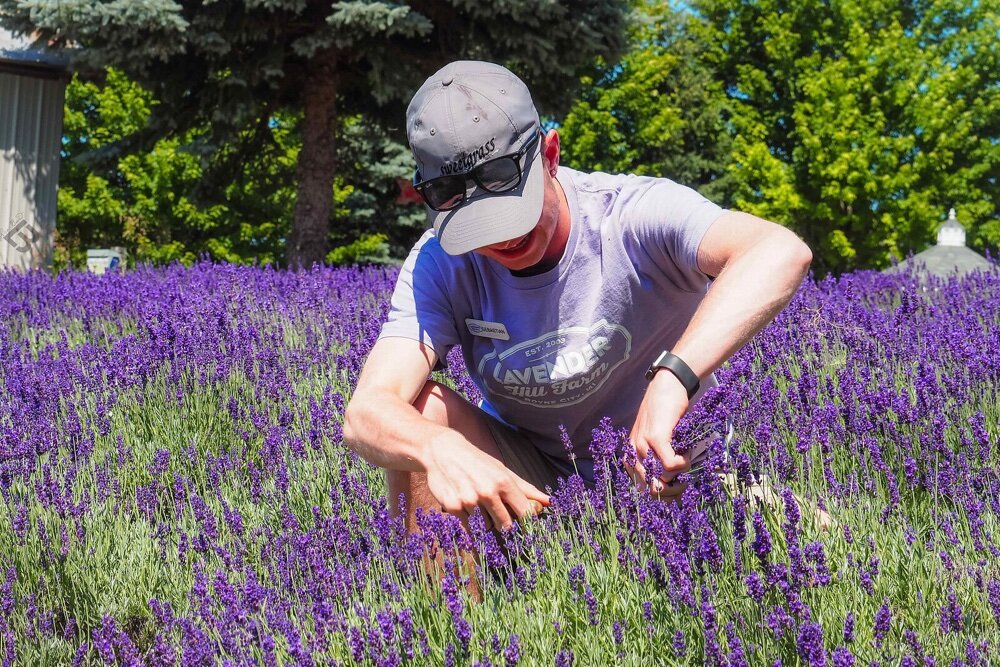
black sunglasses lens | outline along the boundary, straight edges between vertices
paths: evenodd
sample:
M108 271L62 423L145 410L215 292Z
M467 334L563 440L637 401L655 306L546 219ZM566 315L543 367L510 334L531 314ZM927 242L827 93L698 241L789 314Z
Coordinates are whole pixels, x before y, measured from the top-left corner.
M481 164L474 171L480 185L489 191L494 193L503 192L513 189L520 183L521 171L516 160L511 157L502 157Z
M465 177L444 177L431 180L423 184L422 192L430 207L437 210L448 210L461 204L464 199L466 188Z

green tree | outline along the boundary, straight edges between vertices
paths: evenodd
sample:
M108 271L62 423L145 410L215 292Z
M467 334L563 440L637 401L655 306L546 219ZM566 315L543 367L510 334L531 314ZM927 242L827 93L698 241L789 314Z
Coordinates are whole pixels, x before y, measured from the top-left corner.
M559 125L566 164L586 169L663 176L696 188L715 201L726 204L729 199L727 165L730 144L725 117L727 101L723 87L699 56L704 49L688 26L691 14L654 0L643 0L634 7L629 27L627 50L618 63L600 62L594 74L583 77L580 96Z
M170 137L216 160L205 181L225 182L253 156L260 157L275 145L273 119L283 110L302 113L301 144L296 169L297 189L292 228L287 241L287 258L291 265L308 265L326 256L337 152L335 137L339 117L382 113L400 126L401 103L427 74L454 57L475 57L508 63L531 84L543 109L553 110L570 103L573 84L597 54L613 57L620 45L626 0L577 0L570 2L482 0L472 3L461 0L407 4L369 0L220 0L210 3L193 0L150 0L143 2L0 0L0 19L4 26L58 45L79 45L73 52L78 65L115 66L152 93L162 104L152 108L148 127L118 145L127 148L148 146L156 139ZM210 132L193 137L187 132L204 128Z
M1000 244L998 172L1000 165L1000 85L1000 56L995 46L1000 24L997 0L910 0L905 2L882 0L695 0L691 7L702 20L692 25L702 33L706 61L715 68L731 99L734 140L730 170L736 181L735 205L798 230L814 249L817 269L838 271L859 267L882 267L892 259L925 248L952 205L970 229L971 244L979 249Z
M190 263L203 253L221 260L275 262L281 255L281 239L287 231L294 191L290 184L298 150L294 117L276 119L272 132L278 150L271 150L267 160L250 161L211 203L201 202L196 195L205 175L198 156L181 148L197 140L205 133L190 129L183 137L163 138L147 149L95 163L86 158L145 128L157 103L153 96L118 70L110 69L100 81L84 81L75 76L67 87L64 117L57 228L56 266L83 265L87 247L125 245L135 261L162 262L177 260Z
M201 161L176 138L159 139L151 148L97 163L87 158L131 134L144 130L157 100L119 70L109 69L99 81L84 81L75 76L68 85L64 115L56 257L57 266L83 265L88 247L126 245L134 262L193 262L201 253L224 261L274 263L283 256L283 239L287 236L295 200L294 173L300 145L296 114L275 115L271 130L275 144L265 158L251 161L218 191L207 198L202 191L205 176ZM414 168L407 148L393 141L383 129L359 117L341 118L338 162L342 165L334 182L334 250L326 259L337 264L355 261L388 261L392 252L398 257L422 230L425 217L422 207L395 206L396 178L409 176ZM191 130L186 145L192 145L205 133Z
M331 237L332 250L326 259L332 263L343 263L405 257L412 245L427 226L426 210L421 202L399 203L401 181L409 184L416 165L407 145L397 140L384 126L361 115L342 119L340 126L337 159L339 166L337 182L342 184L344 195L340 210L336 212ZM347 250L347 246L365 249L356 254ZM379 243L383 245L376 252L364 248L377 247Z

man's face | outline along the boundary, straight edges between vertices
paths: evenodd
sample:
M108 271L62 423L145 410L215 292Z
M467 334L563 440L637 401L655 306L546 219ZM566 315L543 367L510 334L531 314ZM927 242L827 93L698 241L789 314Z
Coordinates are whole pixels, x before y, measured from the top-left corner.
M529 269L540 264L554 265L561 258L567 235L560 227L560 211L561 199L559 186L553 176L552 141L546 136L546 145L543 149L543 166L544 196L543 205L538 222L527 234L508 241L478 248L474 251L499 263L509 270L514 271ZM558 138L555 144L556 165L558 158Z

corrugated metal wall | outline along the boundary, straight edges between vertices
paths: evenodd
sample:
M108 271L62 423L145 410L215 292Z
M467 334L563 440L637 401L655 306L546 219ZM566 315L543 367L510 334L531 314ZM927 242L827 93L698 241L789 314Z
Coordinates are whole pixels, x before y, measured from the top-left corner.
M41 78L0 71L0 265L21 268L47 268L51 267L57 203L57 190L65 85L61 78Z

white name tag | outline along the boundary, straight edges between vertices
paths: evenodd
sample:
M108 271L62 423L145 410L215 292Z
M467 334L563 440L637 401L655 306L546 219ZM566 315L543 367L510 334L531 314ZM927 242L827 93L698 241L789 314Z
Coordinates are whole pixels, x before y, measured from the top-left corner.
M465 321L470 332L476 336L491 338L502 340L509 340L509 335L504 323L486 321L467 318Z

